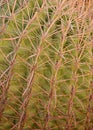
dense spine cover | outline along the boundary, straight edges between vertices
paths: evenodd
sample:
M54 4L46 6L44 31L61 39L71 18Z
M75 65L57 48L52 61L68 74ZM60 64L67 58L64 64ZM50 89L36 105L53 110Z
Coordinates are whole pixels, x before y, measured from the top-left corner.
M88 1L66 0L5 0L1 0L0 3L0 130L66 130L64 129L71 130L77 129L80 130L93 130L93 53L93 28L92 9L91 7L92 1Z

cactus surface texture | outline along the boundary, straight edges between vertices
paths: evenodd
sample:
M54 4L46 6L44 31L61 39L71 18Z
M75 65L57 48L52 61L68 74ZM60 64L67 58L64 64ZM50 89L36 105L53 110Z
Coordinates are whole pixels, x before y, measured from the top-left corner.
M92 1L76 0L0 0L0 130L93 130L93 14Z

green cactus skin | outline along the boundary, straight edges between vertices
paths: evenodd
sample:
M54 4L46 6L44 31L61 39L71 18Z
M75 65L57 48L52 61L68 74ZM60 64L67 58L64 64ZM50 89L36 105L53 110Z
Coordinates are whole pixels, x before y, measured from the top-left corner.
M90 4L86 9L84 2L79 5L76 0L28 0L1 0L0 5L0 130L93 130L93 53L93 29L92 10Z

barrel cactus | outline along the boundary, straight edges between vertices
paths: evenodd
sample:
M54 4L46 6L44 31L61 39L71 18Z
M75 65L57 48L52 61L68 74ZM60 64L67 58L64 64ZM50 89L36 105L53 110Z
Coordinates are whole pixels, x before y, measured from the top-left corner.
M85 1L73 0L1 0L0 5L0 130L93 130L93 54L93 23L92 14L91 1L86 4Z

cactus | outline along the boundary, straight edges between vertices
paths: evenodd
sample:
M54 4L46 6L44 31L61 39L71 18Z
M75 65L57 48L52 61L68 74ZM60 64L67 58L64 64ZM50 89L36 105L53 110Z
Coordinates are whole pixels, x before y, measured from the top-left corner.
M93 39L92 41L93 33L93 26L91 2L86 6L85 1L81 2L77 0L28 0L1 0L0 5L0 130L93 130L93 54Z

